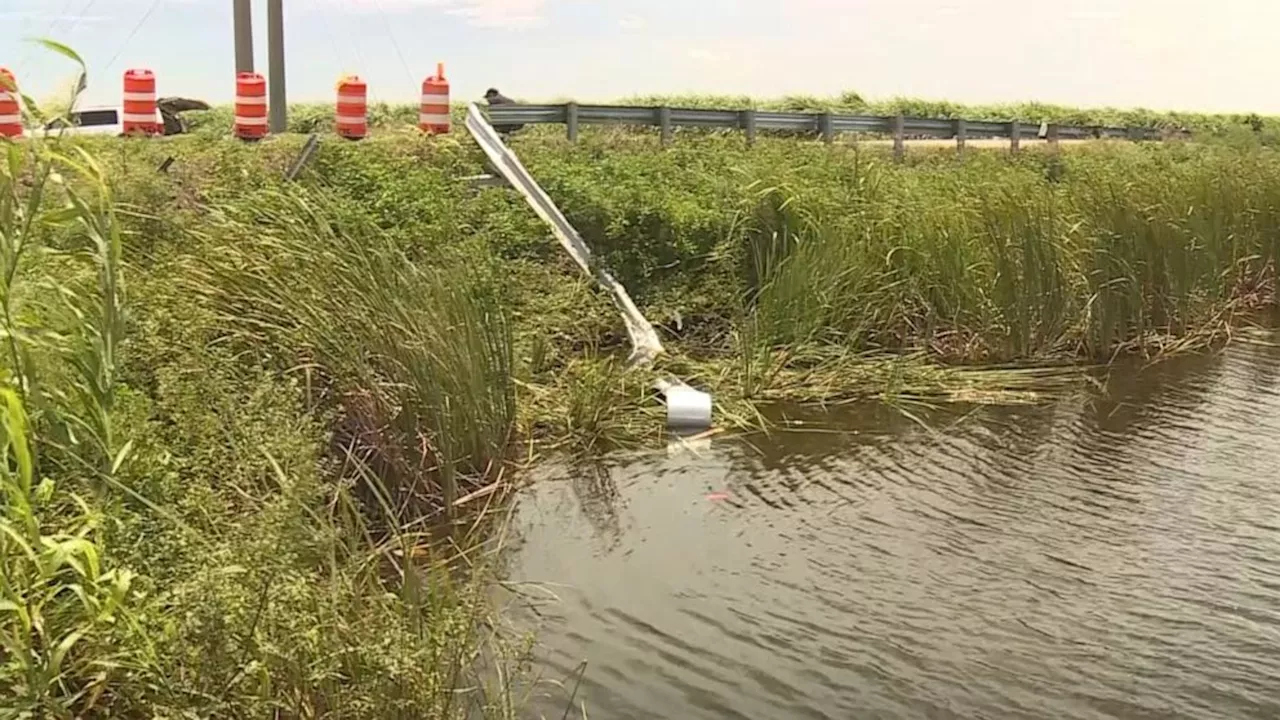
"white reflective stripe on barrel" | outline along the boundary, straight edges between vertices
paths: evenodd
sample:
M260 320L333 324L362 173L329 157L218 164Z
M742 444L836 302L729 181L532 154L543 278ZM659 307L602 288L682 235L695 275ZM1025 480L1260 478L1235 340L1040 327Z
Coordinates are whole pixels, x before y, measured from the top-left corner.
M123 100L127 102L133 101L140 102L155 102L157 97L155 92L146 93L134 92L125 92L123 95Z
M0 115L0 125L8 125L21 124L21 115Z
M260 118L245 117L241 116L235 116L235 124L239 125L262 126L268 125L268 118L264 117Z
M421 104L426 105L449 105L449 99L447 94L442 93L440 94L423 94L421 97Z
M421 113L419 119L420 124L449 124L451 117L447 114L431 114Z
M243 96L236 96L235 103L245 105L267 105L267 100L266 96L253 96L249 97Z
M14 93L7 91L0 91L0 102L13 101L17 102L17 98Z
M366 104L366 96L360 95L346 95L340 94L338 97L338 102L345 104Z
M124 123L152 123L156 122L156 118L154 114L136 114L126 113L122 115Z

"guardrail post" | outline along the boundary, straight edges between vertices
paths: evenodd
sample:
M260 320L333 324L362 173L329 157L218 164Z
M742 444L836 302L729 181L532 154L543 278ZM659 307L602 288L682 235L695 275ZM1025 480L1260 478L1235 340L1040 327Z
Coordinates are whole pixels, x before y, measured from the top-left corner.
M668 107L662 107L658 109L658 123L660 127L661 140L661 144L665 146L669 145L672 138L671 109Z
M566 115L567 137L570 142L576 142L578 139L579 123L579 110L577 102L569 102L566 106Z
M894 130L893 149L894 159L899 162L903 161L905 154L905 117L900 113L894 118L893 125Z
M1047 134L1047 140L1050 148L1056 151L1059 147L1059 127L1057 123L1052 123L1048 125Z
M1011 153L1016 154L1020 151L1020 142L1022 131L1021 124L1017 119L1010 122L1010 149Z
M955 119L955 135L958 153L962 154L964 152L967 138L967 121L964 119Z
M834 141L834 128L833 115L829 110L820 115L820 124L822 140L826 144L832 144Z
M740 123L745 132L748 145L754 145L756 138L756 109L746 109L741 112Z
M311 133L296 159L286 173L285 179L291 182L295 180L317 149L319 141L317 134Z

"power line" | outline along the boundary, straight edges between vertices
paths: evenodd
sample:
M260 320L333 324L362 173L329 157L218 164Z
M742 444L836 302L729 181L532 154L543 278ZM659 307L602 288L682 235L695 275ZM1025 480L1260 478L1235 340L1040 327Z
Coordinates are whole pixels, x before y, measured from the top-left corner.
M85 6L75 18L67 31L68 39L70 35L76 28L82 19L87 16L87 14L96 2L96 0L88 0Z
M332 30L328 15L323 8L326 3L320 3L320 15L325 28L326 34L329 38L335 49L335 57L342 61L342 54L337 52L337 43L335 39L335 35ZM347 32L345 36L356 59L361 67L365 66L364 58L358 43L354 38L355 33Z
M343 54L339 49L336 39L326 13L323 7L323 2L318 9L324 31L333 52L334 58L341 62Z
M60 11L55 15L54 15L45 32L45 36L51 36L54 28L62 19L66 17L71 7L75 0L67 0Z
M161 3L161 0L154 0L128 35L119 49L112 57L110 61L103 66L103 72L110 70L113 65L119 58L130 42L158 7Z
M380 0L375 0L375 4L383 20L390 38L393 46L401 62L410 85L412 85L414 81L413 73L410 69L397 41L391 24L388 17L383 8Z
M55 14L43 34L39 37L44 38L51 37L54 28L62 18L66 16L75 0L66 0L61 10ZM23 55L15 66L15 70L20 72L25 70L27 61L30 59L33 47L29 45ZM88 0L91 3L95 0Z
M328 15L323 8L326 3L319 3L321 16L326 32L335 48L335 58L343 63L342 72L346 72L350 68L346 66L346 60L352 56L337 52L337 44L334 38L334 34L331 28ZM364 57L356 37L356 33L348 32L344 34L358 64L358 69L367 67ZM376 92L371 90L370 95L376 100Z

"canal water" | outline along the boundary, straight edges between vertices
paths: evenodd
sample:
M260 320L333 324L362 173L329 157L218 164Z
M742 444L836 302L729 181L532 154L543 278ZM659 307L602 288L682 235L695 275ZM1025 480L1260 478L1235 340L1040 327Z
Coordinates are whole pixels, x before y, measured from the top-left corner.
M535 603L518 615L539 633L535 668L542 674L529 713L559 719L573 696L569 717L627 718L1280 718L1280 349L1264 343L1236 343L1223 353L1113 370L1102 387L1044 407L956 408L905 415L885 409L823 415L819 423L772 434L611 459L606 464L558 468L520 497L509 575Z

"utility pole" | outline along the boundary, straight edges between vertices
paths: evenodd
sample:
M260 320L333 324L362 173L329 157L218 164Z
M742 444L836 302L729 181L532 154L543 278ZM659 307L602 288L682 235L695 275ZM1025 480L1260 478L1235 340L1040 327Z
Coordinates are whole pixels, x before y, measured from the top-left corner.
M269 127L273 134L284 133L287 128L287 101L285 68L283 0L267 0L268 52Z
M251 0L233 0L234 27L235 39L235 60L237 73L246 72L253 72L254 68L252 21L251 14Z

